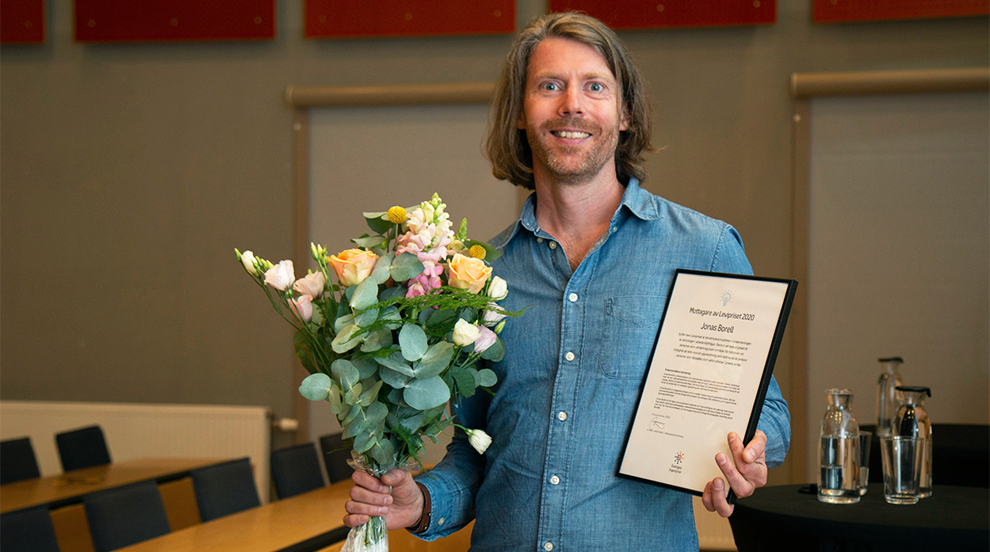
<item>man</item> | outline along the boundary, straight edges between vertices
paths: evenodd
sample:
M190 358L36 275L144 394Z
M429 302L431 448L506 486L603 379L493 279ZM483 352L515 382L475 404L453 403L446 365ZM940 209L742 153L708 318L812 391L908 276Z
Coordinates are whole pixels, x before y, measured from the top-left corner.
M519 220L491 243L504 253L494 264L495 271L509 282L510 292L503 305L512 310L530 306L523 318L509 321L503 332L506 358L490 366L500 377L495 396L479 393L454 408L460 425L485 429L494 440L484 457L476 453L458 430L444 460L431 473L415 480L398 469L378 479L356 472L345 523L352 526L366 522L369 515L384 515L389 529L409 528L428 541L447 535L475 519L471 550L686 550L698 547L690 495L617 476L616 470L675 268L751 274L739 235L729 226L641 190L643 152L650 150L650 112L643 79L613 32L593 18L576 14L551 14L534 22L519 35L499 78L493 103L493 122L487 145L495 176L536 191L525 204ZM725 477L708 482L702 499L707 509L728 517L733 507L725 500L725 484L744 497L766 482L767 468L782 463L789 444L789 415L775 380L771 382L756 436L745 448L737 434L727 436L732 459L720 453L715 459Z

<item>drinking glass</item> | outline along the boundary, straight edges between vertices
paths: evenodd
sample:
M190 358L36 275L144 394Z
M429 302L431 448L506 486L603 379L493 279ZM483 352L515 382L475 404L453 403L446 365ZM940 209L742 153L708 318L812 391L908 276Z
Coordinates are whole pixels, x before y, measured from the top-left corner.
M916 504L920 498L920 481L926 443L925 439L913 437L886 435L880 439L884 485L884 497L887 502L893 504Z
M859 495L866 495L869 478L869 470L871 446L872 432L860 430L859 453Z

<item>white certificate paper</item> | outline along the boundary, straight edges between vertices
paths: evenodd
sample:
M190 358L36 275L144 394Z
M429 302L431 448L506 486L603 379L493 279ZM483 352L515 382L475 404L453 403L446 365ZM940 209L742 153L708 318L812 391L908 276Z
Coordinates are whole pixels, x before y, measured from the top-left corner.
M748 443L754 434L797 283L793 281L682 270L678 270L669 296L618 471L620 475L655 483L701 496L708 481L723 476L715 461L715 455L720 451L732 458L727 442L728 432L736 432Z

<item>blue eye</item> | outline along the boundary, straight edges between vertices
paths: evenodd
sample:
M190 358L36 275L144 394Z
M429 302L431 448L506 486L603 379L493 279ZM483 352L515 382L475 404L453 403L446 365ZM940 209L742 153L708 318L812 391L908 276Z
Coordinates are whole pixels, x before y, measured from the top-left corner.
M542 89L546 91L554 91L558 90L558 86L554 83L545 83L542 85Z
M604 91L604 86L600 83L592 83L589 85L589 89L594 92L600 92Z

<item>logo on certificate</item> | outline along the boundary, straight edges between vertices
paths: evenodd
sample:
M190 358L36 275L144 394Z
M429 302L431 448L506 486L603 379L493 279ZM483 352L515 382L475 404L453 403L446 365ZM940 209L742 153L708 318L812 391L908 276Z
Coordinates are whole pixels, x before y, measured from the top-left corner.
M723 301L723 306L726 306L728 302L732 301L732 294L730 290L726 289L722 294L721 297L722 303Z
M681 464L685 457L684 453L682 451L678 451L678 453L674 455L674 460L676 464Z

